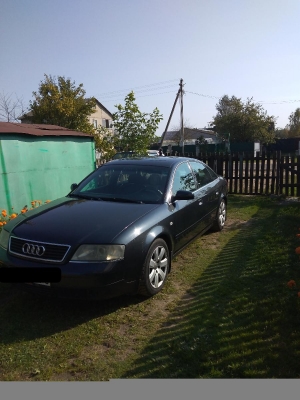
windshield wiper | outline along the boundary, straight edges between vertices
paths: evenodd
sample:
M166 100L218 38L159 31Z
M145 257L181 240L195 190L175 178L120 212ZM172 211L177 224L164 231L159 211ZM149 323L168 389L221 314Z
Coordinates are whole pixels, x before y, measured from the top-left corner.
M86 199L91 200L103 200L100 198L94 197L86 195L80 194L72 193L67 196L72 197L74 197Z
M124 202L128 203L132 203L143 204L143 202L141 201L123 198L115 197L95 197L82 194L81 194L72 193L68 195L70 197L74 197L86 199L90 200L107 201Z
M143 202L141 201L129 199L116 197L104 197L102 198L101 199L101 200L108 201L122 202L131 203L143 204Z

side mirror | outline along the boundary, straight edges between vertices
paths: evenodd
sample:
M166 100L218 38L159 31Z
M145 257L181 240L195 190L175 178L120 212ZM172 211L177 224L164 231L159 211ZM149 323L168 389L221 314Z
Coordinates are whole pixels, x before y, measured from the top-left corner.
M70 188L72 192L74 190L78 187L78 184L74 183L73 183Z
M194 195L191 191L179 190L176 194L175 196L172 196L171 201L172 203L176 201L177 200L190 200L194 199Z

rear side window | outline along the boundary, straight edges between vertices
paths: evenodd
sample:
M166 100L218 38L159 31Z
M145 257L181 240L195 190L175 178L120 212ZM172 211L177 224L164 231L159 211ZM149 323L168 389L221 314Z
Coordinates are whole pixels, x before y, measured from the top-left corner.
M202 187L211 182L218 177L217 176L212 170L210 170L206 165L196 161L189 161L190 164L196 179L198 186L198 188Z

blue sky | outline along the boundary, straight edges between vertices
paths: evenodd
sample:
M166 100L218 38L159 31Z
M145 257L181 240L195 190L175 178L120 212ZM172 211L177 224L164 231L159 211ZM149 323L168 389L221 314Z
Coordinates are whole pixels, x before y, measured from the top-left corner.
M163 133L172 108L181 77L185 83L184 116L191 126L201 128L207 126L216 112L216 104L223 95L235 96L245 100L251 96L255 102L260 102L268 113L277 117L277 127L284 127L288 122L288 117L300 104L300 59L299 44L300 32L299 28L300 0L140 0L59 0L2 0L0 12L0 93L16 93L27 105L45 74L69 78L77 84L83 83L87 96L94 96L112 112L116 111L115 104L122 103L130 90L135 90L137 104L142 112L152 112L156 106L164 116L157 132L158 136ZM179 125L179 106L177 106L170 127Z

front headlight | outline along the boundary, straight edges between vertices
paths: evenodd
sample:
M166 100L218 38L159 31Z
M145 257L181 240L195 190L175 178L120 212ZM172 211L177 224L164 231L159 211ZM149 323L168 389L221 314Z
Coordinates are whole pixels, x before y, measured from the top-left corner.
M6 250L7 250L8 246L9 238L10 234L4 229L2 229L0 233L0 246Z
M124 259L125 245L81 245L77 250L73 256L71 261L109 261Z

